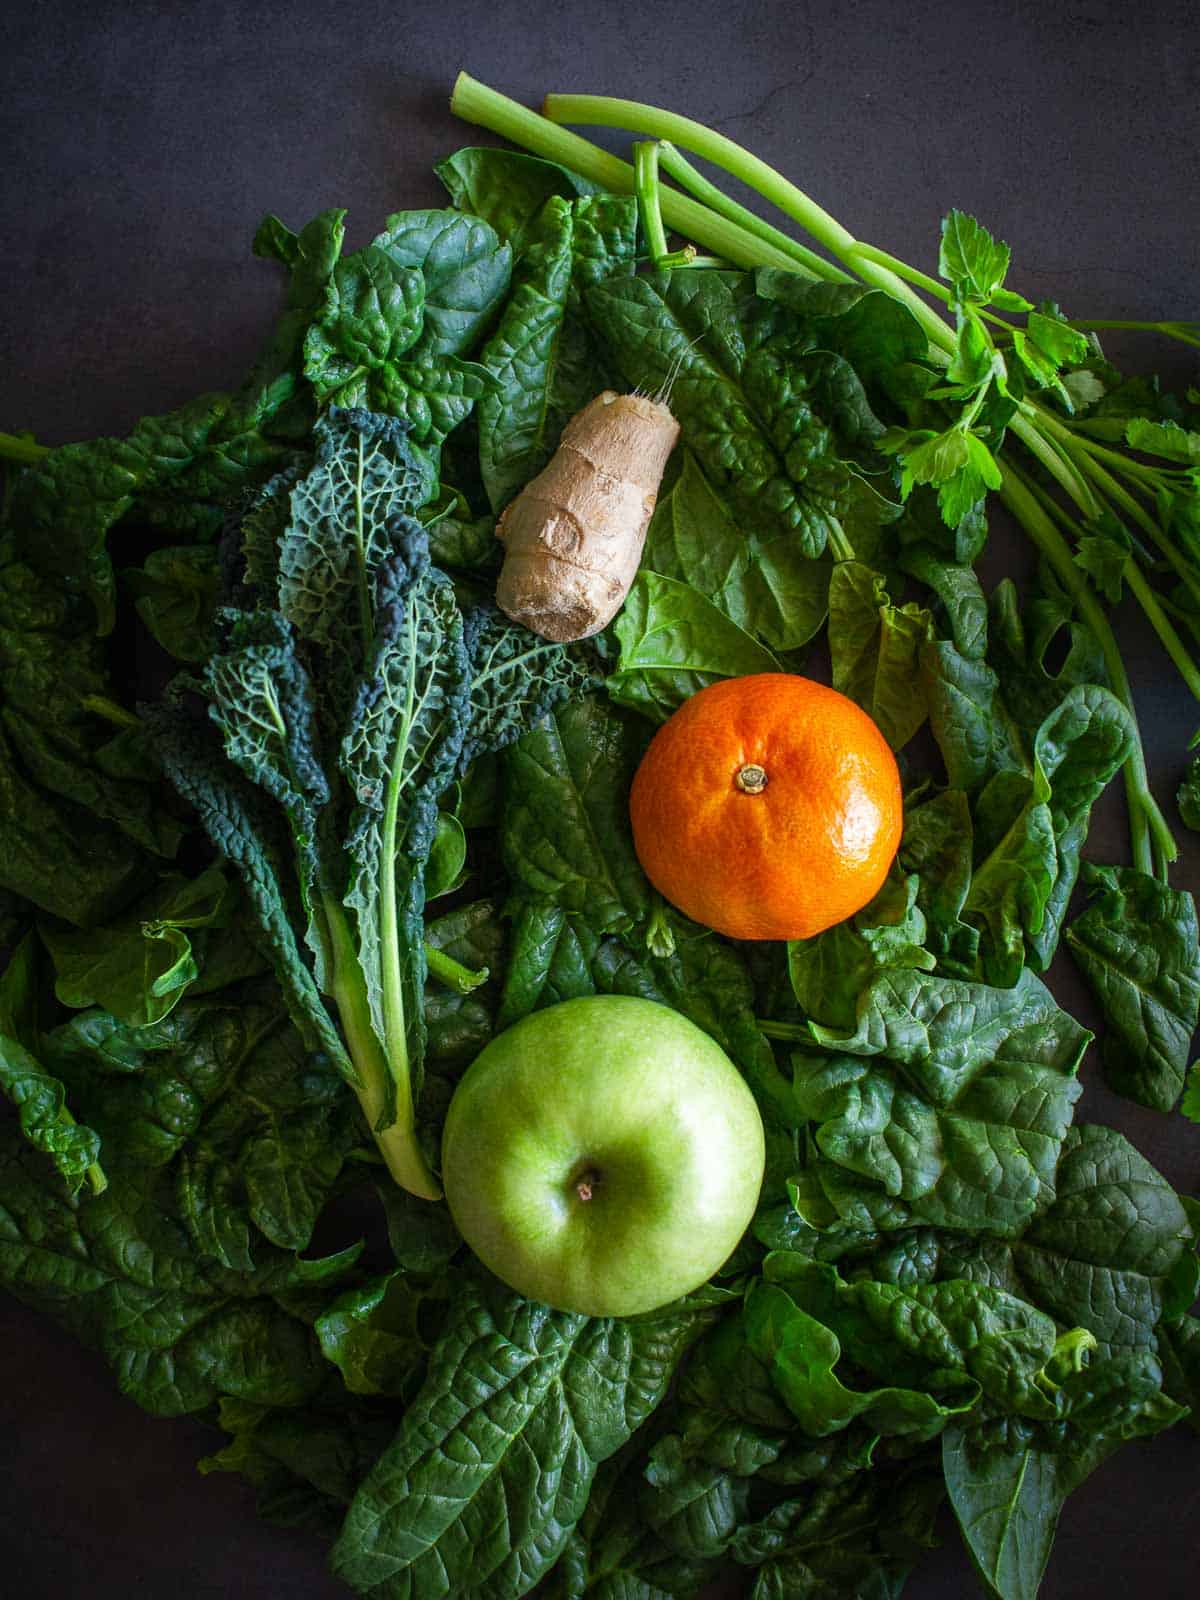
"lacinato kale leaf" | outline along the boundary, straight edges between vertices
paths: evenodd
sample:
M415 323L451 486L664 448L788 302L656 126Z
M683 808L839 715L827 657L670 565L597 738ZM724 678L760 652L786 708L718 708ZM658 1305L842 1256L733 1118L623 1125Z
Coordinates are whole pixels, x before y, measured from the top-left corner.
M177 717L164 729L163 752L174 781L198 807L215 844L241 869L294 1015L310 1042L319 1042L354 1085L396 1181L430 1198L439 1193L416 1127L426 1037L424 907L428 885L437 894L449 886L432 854L440 831L439 801L473 758L502 748L588 678L585 658L537 640L489 609L465 617L452 583L430 563L427 532L414 516L433 488L428 462L414 454L402 421L335 407L315 425L316 457L307 474L285 473L271 484L246 518L246 571L256 608L224 613L225 642L206 666L202 685L224 749L220 757ZM443 320L433 324L435 342L471 336L471 305L493 292L484 261L449 272L453 241L430 218L425 233L397 230L393 243L430 250L439 264ZM339 1036L324 998L334 1001L344 1036ZM274 808L286 818L286 845Z

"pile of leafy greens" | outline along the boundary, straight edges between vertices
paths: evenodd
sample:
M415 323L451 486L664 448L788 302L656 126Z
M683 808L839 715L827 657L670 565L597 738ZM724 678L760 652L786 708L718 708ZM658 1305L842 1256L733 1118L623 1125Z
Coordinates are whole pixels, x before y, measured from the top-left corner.
M1132 715L1071 587L1048 565L1030 588L980 586L988 471L949 490L914 431L938 370L918 318L885 291L788 272L648 263L645 208L547 160L467 148L439 168L455 208L395 215L372 245L345 255L339 211L293 233L270 217L255 244L289 275L281 324L243 388L140 423L130 436L47 449L11 434L0 548L0 1083L16 1114L0 1123L0 1280L102 1353L122 1390L155 1415L199 1414L224 1431L201 1470L244 1473L267 1517L327 1532L334 1570L361 1594L436 1597L689 1597L734 1562L756 1600L898 1595L948 1506L988 1594L1019 1600L1036 1594L1063 1498L1120 1445L1200 1414L1199 1204L1176 1193L1119 1132L1075 1120L1089 1035L1042 981L1064 934L1104 1013L1103 1064L1115 1087L1165 1112L1181 1097L1200 996L1195 905L1152 869L1082 863L1092 804L1140 747ZM634 994L677 1008L722 1044L755 1092L767 1132L767 1175L754 1224L721 1275L685 1300L629 1321L589 1319L522 1300L472 1262L436 1194L437 1134L456 1080L493 1033L561 998ZM651 891L629 840L628 784L652 730L693 691L726 675L803 668L824 637L834 685L869 711L899 754L907 791L904 842L884 889L857 917L805 942L740 946L685 921ZM566 418L604 385L655 391L667 382L682 431L628 604L595 647L546 645L493 609L494 516L549 458ZM344 1214L378 1216L376 1233L328 1255L311 1253ZM956 294L998 247L959 225ZM1077 375L1061 380L1085 418L1116 415Z

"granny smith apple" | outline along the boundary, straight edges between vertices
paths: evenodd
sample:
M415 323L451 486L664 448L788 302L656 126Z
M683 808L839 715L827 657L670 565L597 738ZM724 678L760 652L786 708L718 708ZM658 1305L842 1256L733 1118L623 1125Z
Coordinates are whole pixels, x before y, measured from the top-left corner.
M561 1309L601 1316L626 1316L658 1307L699 1286L726 1261L752 1217L764 1174L764 1133L754 1098L736 1068L717 1044L683 1016L662 1005L634 997L600 996L565 1001L530 1015L494 1039L473 1062L454 1094L445 1123L441 1174L450 1211L466 1242L500 1279L527 1296Z

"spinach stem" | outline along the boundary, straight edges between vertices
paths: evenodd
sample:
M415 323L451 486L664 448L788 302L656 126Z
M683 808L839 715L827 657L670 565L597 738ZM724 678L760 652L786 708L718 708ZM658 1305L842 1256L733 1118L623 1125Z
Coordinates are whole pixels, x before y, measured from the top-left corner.
M461 72L451 98L451 111L467 122L489 129L545 159L561 163L615 193L635 193L635 174L633 166ZM668 226L746 270L765 264L794 272L802 271L795 258L687 196L670 189L661 191L660 209Z
M89 1164L86 1170L86 1176L89 1187L94 1195L99 1196L108 1188L108 1178L99 1162ZM57 1120L67 1126L75 1126L77 1121L65 1104L58 1109Z
M670 141L660 141L660 158L661 168L698 200L720 215L737 224L759 239L793 257L797 265L825 280L852 283L856 281L852 276L728 196L694 167Z
M635 189L640 217L650 256L656 266L660 265L669 254L659 199L659 146L655 140L634 142Z
M427 941L425 947L426 962L430 974L462 996L469 994L486 982L490 974L487 966L473 971Z
M34 464L52 451L50 447L39 443L31 438L0 432L0 459L23 465Z

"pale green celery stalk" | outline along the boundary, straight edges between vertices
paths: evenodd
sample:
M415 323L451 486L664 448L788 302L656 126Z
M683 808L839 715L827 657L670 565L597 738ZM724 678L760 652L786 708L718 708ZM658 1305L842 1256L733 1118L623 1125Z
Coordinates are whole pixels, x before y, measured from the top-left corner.
M1123 769L1128 807L1133 863L1141 871L1154 874L1157 856L1167 863L1177 859L1178 847L1150 789L1134 700L1117 642L1104 611L1074 560L1069 546L1058 530L1034 488L1015 466L1002 464L1003 481L1000 497L1021 523L1054 570L1101 647L1113 691L1124 704L1132 720L1135 736L1134 748Z
M535 154L568 167L615 193L635 193L634 167L472 78L464 72L457 77L451 101L451 111L467 122L490 129ZM749 269L765 264L804 274L796 260L688 197L666 189L660 194L663 221L676 231L716 252L735 266Z
M1132 560L1127 563L1124 575L1132 592L1193 696L1200 701L1200 674L1186 646L1162 608L1136 562ZM1038 407L1043 432L1022 416L1015 417L1010 425L1033 451L1035 440L1042 447L1033 452L1052 471L1051 458L1065 464L1071 453L1078 453L1085 468L1096 452L1083 449L1084 441L1077 438L1051 414ZM1084 484L1085 494L1081 498L1059 473L1059 479L1087 516L1094 517L1099 507L1090 487ZM1156 528L1147 529L1161 548L1165 548ZM1078 471L1071 462L1071 472Z
M911 309L930 341L949 353L955 350L955 335L944 320L893 270L856 252L858 241L846 228L794 184L742 146L688 118L641 103L603 96L551 93L544 101L545 116L555 123L616 126L624 130L677 143L723 169L772 202L863 281L890 294Z
M668 255L667 241L660 207L658 167L659 146L655 141L639 141L634 144L635 189L641 221L651 259L658 266Z
M365 983L343 906L328 893L322 900L331 942L330 987L358 1080L355 1086L360 1103L392 1178L401 1187L423 1199L440 1200L443 1194L427 1165L416 1136L410 1073L401 1014L401 1033L386 1056L373 1027ZM382 1129L377 1126L387 1107L389 1078L395 1083L396 1121Z
M880 248L860 241L854 246L854 254L861 259L871 261L892 271L899 277L926 291L946 305L950 305L953 297L947 285L906 263Z
M793 257L798 266L825 280L852 283L858 281L801 243L795 240L725 194L705 177L667 140L660 143L660 164L663 170L699 201L764 242Z
M31 439L0 432L0 460L6 460L23 465L34 464L52 451L51 447L43 445Z
M1155 519L1103 465L1089 454L1083 453L1079 457L1082 468L1141 529L1158 549L1175 574L1194 597L1200 602L1200 577L1179 552L1172 546Z
M1196 348L1200 348L1200 329L1197 325L1172 321L1159 322L1149 321L1101 319L1072 319L1067 323L1070 327L1083 332L1111 330L1124 330L1154 332Z

